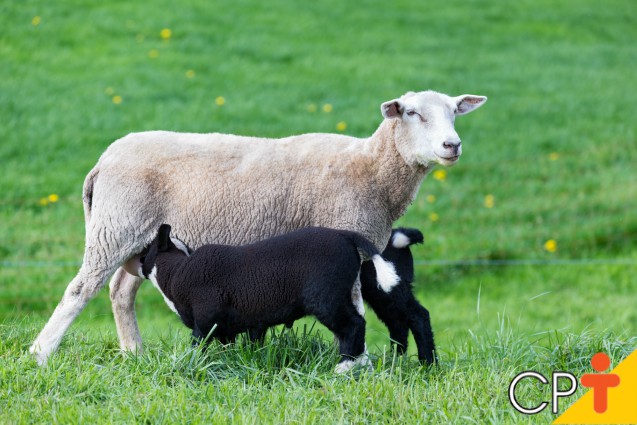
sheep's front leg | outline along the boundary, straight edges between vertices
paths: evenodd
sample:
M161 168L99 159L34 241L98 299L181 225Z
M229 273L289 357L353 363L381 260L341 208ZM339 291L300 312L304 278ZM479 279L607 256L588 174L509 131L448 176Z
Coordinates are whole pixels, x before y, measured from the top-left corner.
M123 351L142 352L142 341L136 317L135 308L135 300L137 292L143 281L142 278L127 273L121 266L116 272L110 282L110 297L118 335L120 343L120 347Z

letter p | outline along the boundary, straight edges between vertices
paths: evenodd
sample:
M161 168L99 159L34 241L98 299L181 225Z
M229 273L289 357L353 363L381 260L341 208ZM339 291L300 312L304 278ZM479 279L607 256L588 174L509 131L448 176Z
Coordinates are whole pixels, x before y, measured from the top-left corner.
M552 414L558 414L558 399L561 397L566 397L570 396L576 392L578 385L577 380L573 374L566 372L553 372L552 377ZM572 382L570 388L564 391L559 390L559 378L566 378Z

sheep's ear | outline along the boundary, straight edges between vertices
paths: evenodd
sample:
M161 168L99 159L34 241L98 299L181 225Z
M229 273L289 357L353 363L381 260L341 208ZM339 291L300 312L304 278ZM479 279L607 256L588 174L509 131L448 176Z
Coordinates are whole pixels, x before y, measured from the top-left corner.
M457 106L456 115L463 115L471 112L481 106L487 101L487 97L483 96L469 95L462 95L454 98Z
M391 118L402 117L404 110L404 105L399 99L395 99L390 101L384 102L381 106L381 110L383 117L387 118Z
M168 250L170 240L170 236L171 226L166 224L162 224L159 229L158 234L158 248L161 253Z

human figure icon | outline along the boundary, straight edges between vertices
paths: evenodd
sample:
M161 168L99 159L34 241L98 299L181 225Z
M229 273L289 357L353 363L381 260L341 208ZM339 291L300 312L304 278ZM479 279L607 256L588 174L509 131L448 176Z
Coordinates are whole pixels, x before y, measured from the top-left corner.
M602 373L610 367L610 358L604 353L596 353L591 359L591 364L594 370L601 373L596 373L584 374L581 378L581 384L585 387L593 389L594 409L596 413L603 413L607 410L608 400L608 388L617 387L620 382L620 377L616 374L612 374Z

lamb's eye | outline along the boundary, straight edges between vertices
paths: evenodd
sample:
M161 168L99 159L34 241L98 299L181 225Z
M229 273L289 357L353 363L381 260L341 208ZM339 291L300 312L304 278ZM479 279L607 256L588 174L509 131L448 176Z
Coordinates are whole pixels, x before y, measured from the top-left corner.
M410 110L406 112L408 116L412 116L416 115L416 112L414 110Z

